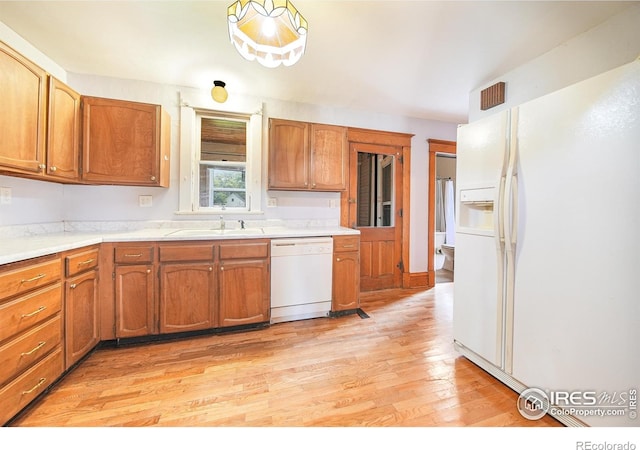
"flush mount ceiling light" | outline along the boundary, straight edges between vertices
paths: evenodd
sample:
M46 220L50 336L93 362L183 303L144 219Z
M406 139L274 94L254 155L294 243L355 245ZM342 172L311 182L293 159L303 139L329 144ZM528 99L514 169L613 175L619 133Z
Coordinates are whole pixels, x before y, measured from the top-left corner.
M213 82L214 86L211 91L211 95L214 100L219 103L223 103L228 99L228 94L225 88L226 84L222 81L216 80Z
M229 6L227 14L230 38L232 43L244 58L251 61L256 60L265 67L273 68L281 65L290 66L296 63L301 57L305 50L308 26L307 22L289 0L239 0Z

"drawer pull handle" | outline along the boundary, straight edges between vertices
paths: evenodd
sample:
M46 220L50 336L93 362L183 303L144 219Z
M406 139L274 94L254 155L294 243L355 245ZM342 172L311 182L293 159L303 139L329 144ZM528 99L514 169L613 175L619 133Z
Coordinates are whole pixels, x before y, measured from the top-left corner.
M38 382L35 386L30 389L26 391L23 391L23 395L26 395L31 393L37 389L44 383L46 382L46 378L42 377L44 378L40 378Z
M348 245L344 245L341 247L346 248L353 248L356 246L352 244L346 244Z
M85 261L80 262L79 261L78 266L90 264L94 262L95 260L96 259L92 258Z
M46 345L46 341L41 341L31 350L30 351L21 353L21 356L28 356L32 354L41 348Z
M133 257L137 258L142 257L142 254L138 253L139 254L124 254L124 257Z
M21 284L27 283L39 280L45 277L47 275L45 274L39 274L29 279L23 279L21 280Z
M21 318L28 318L36 315L45 310L47 308L44 306L40 306L38 309L31 313L21 315Z

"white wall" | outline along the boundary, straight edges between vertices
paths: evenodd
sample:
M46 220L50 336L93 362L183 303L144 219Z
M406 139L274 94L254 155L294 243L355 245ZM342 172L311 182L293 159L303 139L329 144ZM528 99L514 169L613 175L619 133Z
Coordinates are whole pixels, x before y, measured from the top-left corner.
M491 114L507 109L633 61L640 56L640 4L631 7L604 23L574 38L533 60L477 88L470 93L469 114L469 122L474 121ZM500 81L506 82L505 103L485 111L480 111L480 91Z

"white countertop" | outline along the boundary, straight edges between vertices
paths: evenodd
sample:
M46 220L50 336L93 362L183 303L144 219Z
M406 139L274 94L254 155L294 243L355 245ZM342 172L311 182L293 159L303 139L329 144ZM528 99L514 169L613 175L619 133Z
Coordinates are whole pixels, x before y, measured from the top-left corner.
M207 240L305 237L347 235L359 234L358 230L342 227L298 228L279 227L264 227L260 228L250 228L245 230L235 229L222 230L201 228L154 228L131 231L87 232L70 232L48 233L31 236L4 238L0 238L0 264L4 264L106 242L168 241Z

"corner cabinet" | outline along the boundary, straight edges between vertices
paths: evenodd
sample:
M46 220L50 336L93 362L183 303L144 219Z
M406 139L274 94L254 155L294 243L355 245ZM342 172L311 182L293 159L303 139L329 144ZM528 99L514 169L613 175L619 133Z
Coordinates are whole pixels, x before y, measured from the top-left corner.
M106 184L169 187L170 144L170 115L159 105L93 97L82 97L83 127L82 180L92 184Z
M81 126L80 107L81 95L55 78L50 76L48 94L48 121L46 163L46 177L51 177L51 181L64 182L79 182L79 174L80 124Z
M219 273L219 326L224 327L268 322L270 318L270 271L269 257L270 245L268 239L258 241L233 241L221 243L219 247L220 260Z
M333 278L332 301L332 311L347 311L359 308L360 278L359 236L334 236L333 255Z
M347 128L343 127L278 119L269 119L269 189L276 190L331 191L345 191L347 186L348 162Z
M94 348L100 342L99 325L98 281L99 247L93 247L70 252L64 256L66 277L65 284L65 367L67 370Z

